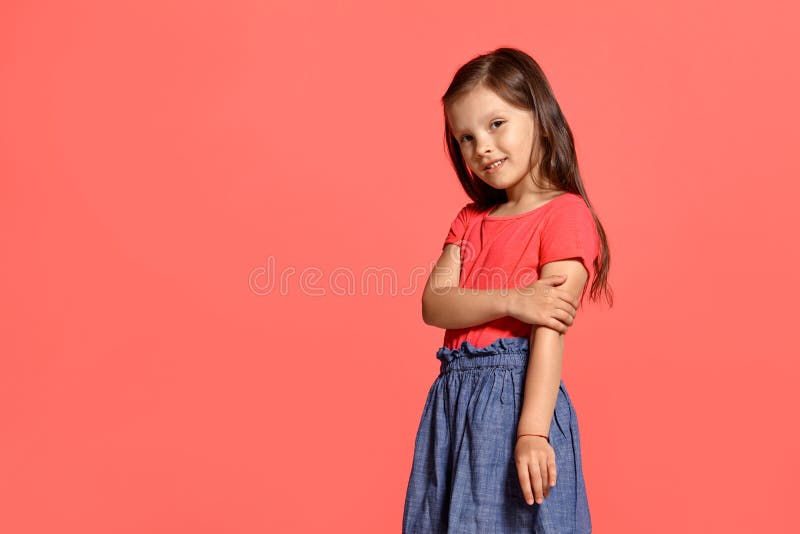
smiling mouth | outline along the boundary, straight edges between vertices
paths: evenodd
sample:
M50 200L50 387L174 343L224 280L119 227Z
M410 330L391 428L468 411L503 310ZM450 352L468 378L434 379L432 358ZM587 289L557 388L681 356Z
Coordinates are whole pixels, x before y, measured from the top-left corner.
M489 173L491 173L490 174L504 166L503 165L507 158L504 158L484 168L484 172Z

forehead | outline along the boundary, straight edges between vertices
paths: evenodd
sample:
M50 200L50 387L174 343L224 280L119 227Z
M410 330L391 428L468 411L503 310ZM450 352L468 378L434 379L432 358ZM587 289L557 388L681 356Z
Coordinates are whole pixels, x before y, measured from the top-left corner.
M458 131L470 128L474 125L478 125L499 114L521 114L525 112L508 103L493 91L483 85L479 85L456 98L446 109L446 115L453 131Z

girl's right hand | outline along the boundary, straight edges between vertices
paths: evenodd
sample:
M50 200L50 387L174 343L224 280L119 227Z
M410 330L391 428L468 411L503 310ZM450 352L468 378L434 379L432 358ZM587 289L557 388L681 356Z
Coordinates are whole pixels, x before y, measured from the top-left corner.
M521 321L529 324L546 326L564 334L573 323L579 302L572 294L555 286L564 283L568 277L564 275L553 275L538 280L531 284L511 291L509 297L509 315Z

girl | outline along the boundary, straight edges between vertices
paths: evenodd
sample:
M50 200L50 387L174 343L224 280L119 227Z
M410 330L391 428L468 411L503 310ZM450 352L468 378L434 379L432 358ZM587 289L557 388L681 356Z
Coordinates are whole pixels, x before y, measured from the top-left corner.
M512 48L501 48L471 60L458 70L443 98L447 150L462 186L472 200L457 213L444 242L443 250L423 293L423 321L446 329L443 346L436 352L441 371L429 391L419 425L405 501L402 530L404 534L457 533L533 533L590 534L591 522L583 475L577 415L561 377L564 335L573 322L591 275L591 300L603 292L613 307L613 296L608 286L609 254L605 233L590 204L579 174L572 134L541 68L528 54Z

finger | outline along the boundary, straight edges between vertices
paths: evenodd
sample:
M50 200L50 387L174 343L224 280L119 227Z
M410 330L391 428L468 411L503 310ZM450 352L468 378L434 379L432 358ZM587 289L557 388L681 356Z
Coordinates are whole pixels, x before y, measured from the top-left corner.
M556 462L555 453L554 453L549 456L548 461L548 469L549 473L550 487L556 486L557 472L557 466Z
M546 326L562 334L566 334L568 326L563 323L555 318L551 318L547 323Z
M533 485L533 491L535 498L536 502L540 504L543 502L543 485L540 471L540 467L538 462L532 462L528 465L528 469L530 474L531 481Z
M553 310L554 317L561 321L567 325L571 325L574 321L573 316L569 312L569 311L559 307L558 307Z
M562 311L569 316L572 321L576 315L576 310L569 303L562 301L555 303L556 309L557 309Z
M567 306L567 310L574 315L576 312L578 307L578 303L571 293L566 292L558 293L558 297L563 301L563 304Z
M534 503L533 494L530 482L530 478L528 471L527 463L523 462L517 462L516 464L518 476L523 495L527 503L531 505Z
M551 328L561 333L566 333L567 329L572 324L573 320L567 313L562 310L554 309L547 325Z
M560 298L572 305L573 307L578 308L580 303L579 298L575 296L572 292L557 288L553 288L553 290L558 296Z
M546 277L540 280L549 284L556 285L562 283L566 279L566 275L560 274L554 274Z
M549 494L550 485L549 480L548 463L547 458L541 458L539 462L540 470L542 474L542 484L543 486L542 491L544 498L548 498Z
M566 310L574 317L577 313L577 306L573 304L573 300L566 300L564 301L566 308Z

